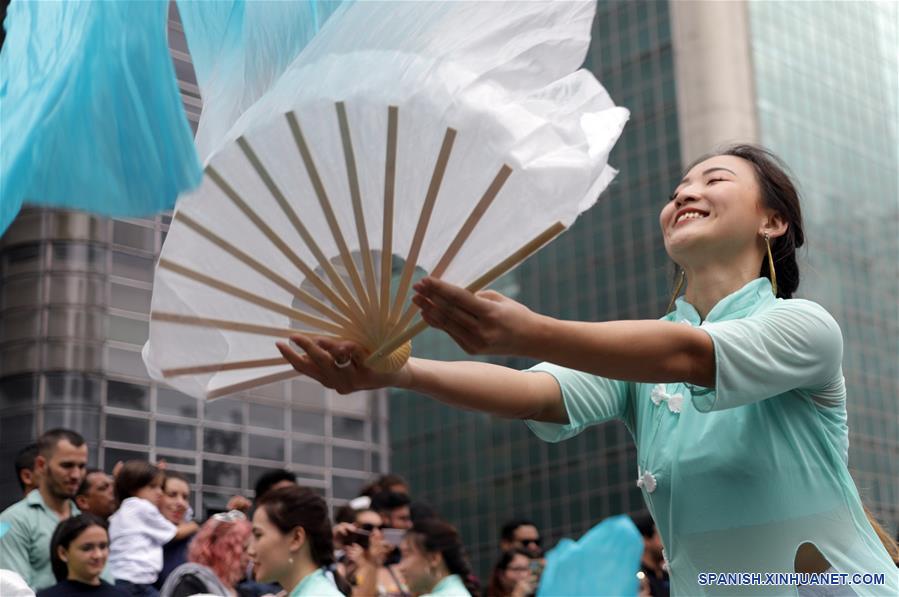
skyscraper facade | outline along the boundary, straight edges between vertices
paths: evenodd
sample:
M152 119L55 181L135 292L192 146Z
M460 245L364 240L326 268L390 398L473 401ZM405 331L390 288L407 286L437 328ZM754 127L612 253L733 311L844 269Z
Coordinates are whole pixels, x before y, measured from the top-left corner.
M895 533L899 519L899 382L899 134L899 4L892 2L749 2L748 9L760 141L787 161L801 186L808 244L800 265L803 276L799 294L822 303L840 323L844 339L844 372L847 384L850 437L850 468L865 504Z

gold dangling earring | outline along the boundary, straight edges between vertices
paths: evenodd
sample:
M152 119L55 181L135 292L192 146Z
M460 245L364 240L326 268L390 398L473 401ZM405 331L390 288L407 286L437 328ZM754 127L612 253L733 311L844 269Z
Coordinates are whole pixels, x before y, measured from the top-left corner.
M685 281L685 270L682 269L680 278L668 304L665 314L670 313L675 303L675 301L681 290Z
M768 232L764 232L764 238L766 245L769 268L769 275L773 294L777 297L777 288L776 273L770 242L770 237Z

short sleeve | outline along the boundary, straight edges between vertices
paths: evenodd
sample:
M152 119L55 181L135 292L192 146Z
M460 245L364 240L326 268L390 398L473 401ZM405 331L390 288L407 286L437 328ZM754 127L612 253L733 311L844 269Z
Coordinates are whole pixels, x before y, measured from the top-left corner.
M10 525L7 531L0 539L0 568L14 571L20 575L29 586L33 586L34 582L33 574L28 547L31 542L29 530L21 517L6 516L0 516L0 522Z
M169 542L175 535L177 531L177 527L165 518L153 504L147 502L141 504L140 509L137 513L143 526L142 531L152 539L156 544L163 545Z
M830 314L821 306L807 300L789 299L764 312L742 319L705 323L699 328L707 333L713 341L715 360L715 388L711 389L692 386L694 407L701 412L722 410L756 402L794 390L814 391L832 386L842 378L841 368L843 344L839 326Z
M540 363L527 371L534 372L545 372L553 376L559 384L569 420L567 425L530 420L525 421L529 428L543 441L556 442L575 436L587 427L614 419L627 419L631 383L609 379L548 363Z

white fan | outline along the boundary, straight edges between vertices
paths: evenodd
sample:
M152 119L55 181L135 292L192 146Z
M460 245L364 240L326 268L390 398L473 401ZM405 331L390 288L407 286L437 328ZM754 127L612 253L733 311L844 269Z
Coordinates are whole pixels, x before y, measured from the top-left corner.
M145 361L152 375L189 394L212 398L295 376L278 352L274 340L298 332L356 340L370 351L369 366L395 370L409 357L409 340L425 327L408 297L413 280L425 273L474 290L481 289L551 240L593 204L616 173L606 162L629 114L615 106L591 73L577 69L586 53L593 14L593 2L355 3L341 8L266 95L247 111L209 159L200 188L180 200L157 268Z

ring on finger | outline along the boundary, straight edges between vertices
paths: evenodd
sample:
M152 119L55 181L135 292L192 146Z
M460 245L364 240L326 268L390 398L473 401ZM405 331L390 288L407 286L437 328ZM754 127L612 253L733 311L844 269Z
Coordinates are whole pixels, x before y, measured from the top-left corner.
M334 364L336 367L341 369L349 367L352 363L352 359L348 356L342 361L340 361L336 359L334 360Z

